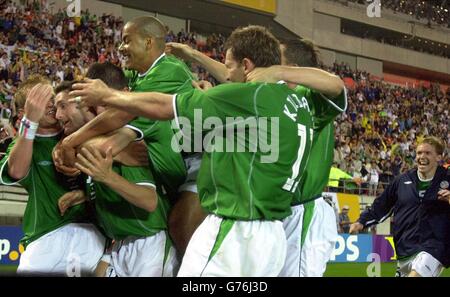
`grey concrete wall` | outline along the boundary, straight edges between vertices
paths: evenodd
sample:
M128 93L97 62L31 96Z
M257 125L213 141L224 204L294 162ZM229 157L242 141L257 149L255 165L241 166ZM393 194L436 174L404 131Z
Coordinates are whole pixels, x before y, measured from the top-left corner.
M275 20L300 36L313 40L320 48L328 49L324 51L325 62L329 63L333 57L332 51L344 53L375 61L388 61L439 72L450 74L450 59L414 51L346 35L340 33L340 28L337 23L338 16L373 25L387 28L410 34L413 25L405 21L400 17L388 17L386 11L382 11L382 18L369 18L366 13L366 9L352 6L346 7L334 2L322 0L284 0L278 2L278 11ZM421 25L415 25L416 36L450 44L450 30L438 29L432 30ZM380 63L372 62L370 66L374 66L374 74L381 72ZM368 60L360 59L360 67L369 67Z

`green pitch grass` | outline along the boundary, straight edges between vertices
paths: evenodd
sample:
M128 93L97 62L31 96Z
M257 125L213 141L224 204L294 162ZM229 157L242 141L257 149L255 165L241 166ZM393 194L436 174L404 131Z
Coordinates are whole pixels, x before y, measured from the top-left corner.
M366 277L367 275L366 271L369 263L330 263L327 265L327 269L324 276L329 277ZM381 263L381 277L391 277L395 275L395 263ZM14 275L17 268L17 266L11 265L0 265L0 276ZM441 276L444 277L450 277L450 269L445 269Z
M0 276L8 276L15 275L16 269L17 271L17 266L13 265L0 265Z
M367 270L369 263L330 263L327 265L327 269L324 276L329 277L367 277ZM395 272L396 264L394 263L381 263L381 277L391 277L395 276ZM450 277L450 268L443 271L441 277ZM372 272L375 269L371 269Z

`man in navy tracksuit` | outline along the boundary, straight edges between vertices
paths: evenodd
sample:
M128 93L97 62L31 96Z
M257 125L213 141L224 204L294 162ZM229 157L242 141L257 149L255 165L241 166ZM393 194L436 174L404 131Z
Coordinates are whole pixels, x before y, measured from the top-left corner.
M434 137L427 137L417 145L416 155L417 169L413 169L397 177L375 201L369 209L363 212L357 222L351 225L350 233L356 233L367 227L383 221L393 213L394 217L394 243L398 259L397 276L439 276L444 267L450 267L450 205L448 201L450 197L449 185L450 181L450 171L438 165L445 149L440 140Z

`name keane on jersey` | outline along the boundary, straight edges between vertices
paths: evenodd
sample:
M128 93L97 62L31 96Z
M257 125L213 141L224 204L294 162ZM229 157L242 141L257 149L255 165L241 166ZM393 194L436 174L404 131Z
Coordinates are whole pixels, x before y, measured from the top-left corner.
M172 139L171 145L173 150L177 152L183 151L188 152L262 152L261 163L273 163L278 161L279 153L279 117L250 117L246 118L240 117L226 117L225 123L220 117L207 117L203 120L202 113L202 109L194 109L194 121L193 126L189 119L185 117L177 117L178 125L174 120L171 125L175 129L181 128ZM300 99L294 94L287 97L283 112L292 121L297 122L297 111L301 108L310 111L306 98ZM192 134L194 139L192 144Z

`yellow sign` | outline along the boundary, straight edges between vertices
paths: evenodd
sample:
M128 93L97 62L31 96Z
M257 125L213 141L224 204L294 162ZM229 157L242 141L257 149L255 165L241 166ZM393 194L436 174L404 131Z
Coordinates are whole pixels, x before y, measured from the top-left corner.
M385 238L390 244L394 252L393 258L392 256L390 260L397 260L396 252L394 243L393 238L392 236L386 236Z
M338 192L337 197L339 204L340 209L339 212L341 212L343 206L348 206L350 209L348 214L351 222L353 223L354 222L359 218L360 214L360 205L359 196L357 195L339 193Z
M234 4L240 6L249 8L265 12L267 13L276 14L277 4L277 0L223 0L223 2Z

